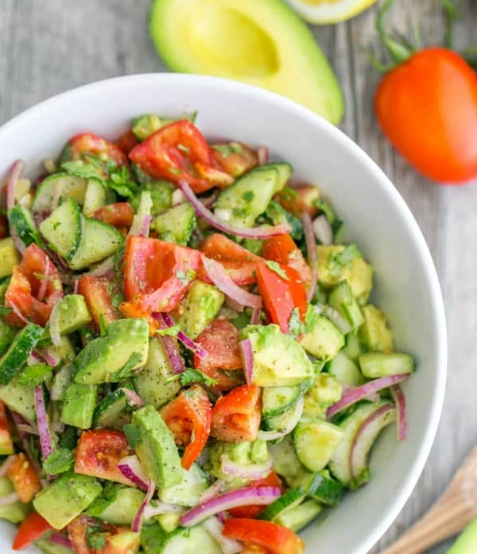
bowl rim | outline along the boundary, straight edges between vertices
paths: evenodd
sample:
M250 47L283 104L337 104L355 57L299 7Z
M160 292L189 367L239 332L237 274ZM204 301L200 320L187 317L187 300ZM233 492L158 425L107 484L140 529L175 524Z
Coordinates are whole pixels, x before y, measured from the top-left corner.
M399 211L423 261L424 274L430 293L432 304L432 323L437 341L437 360L435 390L427 426L406 480L395 496L394 502L387 507L381 520L355 548L353 554L365 554L378 542L400 513L413 491L424 469L436 436L444 403L447 373L447 336L444 303L436 269L426 241L412 213L401 195L383 171L363 149L342 131L319 115L291 100L276 93L251 85L223 78L177 73L143 73L105 79L76 87L48 98L23 111L0 126L0 136L16 131L15 127L31 117L53 110L56 104L65 100L108 92L134 85L158 83L165 81L176 82L177 86L193 87L198 84L222 90L224 94L237 93L277 105L281 109L286 110L299 117L307 119L335 139L348 154L357 158L373 175L376 181Z

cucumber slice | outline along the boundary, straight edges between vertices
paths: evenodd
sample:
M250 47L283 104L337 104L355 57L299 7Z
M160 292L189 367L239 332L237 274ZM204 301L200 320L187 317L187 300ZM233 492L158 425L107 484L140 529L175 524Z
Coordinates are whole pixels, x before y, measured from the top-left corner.
M364 318L359 305L353 294L350 286L347 281L341 281L332 291L329 296L328 302L330 306L336 309L349 323L354 331L358 329L364 322Z
M288 528L295 532L299 531L305 527L317 517L323 508L319 503L312 499L311 499L297 506L278 515L275 521L278 524Z
M259 518L260 519L271 521L274 520L284 512L291 510L299 506L306 497L305 491L299 487L287 491L279 498L270 504L260 513Z
M337 506L340 502L345 492L345 487L338 481L337 481L330 476L328 471L325 471L312 475L311 479L307 478L307 495L319 502L328 506L333 507ZM305 485L305 479L303 483Z
M124 241L123 235L116 229L112 226L97 220L88 218L83 218L83 231L78 249L69 262L71 269L76 270L84 269L95 263L99 262L115 253Z
M365 402L359 405L354 412L343 420L339 425L344 434L343 438L333 453L329 465L330 473L344 485L348 487L352 486L353 476L351 470L351 454L354 441L357 434L363 423L377 410L383 406L390 403L380 402L373 403Z
M81 241L82 233L82 222L81 213L79 208L75 201L70 198L53 211L51 215L40 224L40 232L48 243L51 249L68 261L72 259L78 250Z
M282 415L284 413L293 407L302 395L302 387L298 384L297 386L285 387L266 387L263 389L262 402L262 410L263 418L267 419Z
M168 211L156 217L153 223L153 227L159 235L160 239L182 245L187 245L196 225L196 218L194 209L190 203L186 202L167 210Z
M415 369L415 363L413 358L410 354L397 352L387 353L373 352L362 354L359 358L359 365L364 376L371 379L393 375L413 373Z
M285 478L290 485L290 479L292 479L306 471L300 462L296 454L293 444L291 436L287 435L281 442L270 447L270 451L272 455L273 465L273 470L279 475ZM300 484L292 485L297 488Z
M324 469L328 463L334 451L342 439L344 434L342 430L338 427L325 421L317 419L313 420L309 420L301 421L294 430L293 435L293 440L296 452L300 461L309 471L318 472Z
M348 334L346 337L346 344L342 351L345 354L353 361L357 363L359 357L365 350L360 342L358 335L352 334Z
M277 431L279 432L290 431L290 429L299 418L303 410L303 402L298 403L298 402L286 411L280 415L266 420L263 420L263 424L266 430Z
M85 216L90 217L94 214L95 211L107 204L108 195L108 191L104 185L97 180L93 179L88 181L84 200L83 213Z
M106 428L121 430L125 424L129 423L131 418L131 410L128 406L126 393L121 389L126 388L134 391L134 387L128 383L122 387L117 389L106 396L103 399L96 407L93 418L93 427Z
M4 386L0 387L0 400L6 404L10 410L16 412L29 422L33 423L36 419L36 413L34 399L34 386L30 385L23 385L19 383L17 377L11 381L11 382Z
M87 180L82 178L71 176L65 173L59 173L48 176L40 183L32 203L32 211L35 213L50 213L53 200L59 193L60 199L64 200L70 198L76 201L79 205L83 205L87 186Z
M137 513L145 496L144 492L130 487L124 487L119 485L115 487L117 491L115 499L99 514L95 516L102 520L115 525L130 525L132 524ZM96 502L101 503L102 499L101 496Z
M340 383L356 387L364 384L364 378L357 364L353 361L341 350L332 361L328 363L327 368L328 372L334 376Z
M193 464L188 471L183 470L183 478L182 482L172 487L159 489L159 498L167 504L171 504L180 506L189 507L194 506L200 503L200 496L209 486L207 476L198 465Z
M199 552L210 554L222 554L222 549L205 529L200 525L189 528L184 528L180 527L175 531L169 534L165 539L161 547L156 554L196 554Z
M22 205L19 204L13 207L8 214L9 223L11 227L15 228L19 237L26 247L30 245L30 244L35 243L42 247L43 242L33 220L31 212Z
M387 404L376 410L363 424L356 435L354 441L354 445L351 452L351 463L352 487L357 488L365 484L369 481L370 475L368 464L370 451L382 429L396 420L396 409L392 404Z
M21 368L26 362L30 354L42 336L43 334L43 328L33 323L30 323L18 333L7 351L0 360L0 384L7 385L14 377Z

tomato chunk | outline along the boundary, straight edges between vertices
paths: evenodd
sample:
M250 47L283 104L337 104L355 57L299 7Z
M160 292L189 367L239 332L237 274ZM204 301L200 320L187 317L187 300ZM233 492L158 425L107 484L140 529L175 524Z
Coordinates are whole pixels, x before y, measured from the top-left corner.
M47 532L52 529L49 523L39 514L35 512L31 512L19 526L12 546L13 550L21 550L31 545L35 541L39 539Z
M307 307L307 300L306 291L297 273L292 268L285 266L279 266L280 275L265 264L260 264L257 268L257 279L259 291L264 301L265 307L273 323L279 324L282 333L288 333L290 317L295 309L298 308L301 318L305 318Z
M92 217L106 223L118 228L131 227L134 216L134 211L131 205L126 202L118 202L104 206L95 211Z
M85 275L79 279L78 286L78 293L84 297L90 312L98 328L100 327L102 320L106 325L118 319L118 315L112 303L111 293L111 282L105 277L100 277L89 275Z
M256 518L264 508L264 505L252 505L248 506L240 506L229 510L230 515L235 518ZM276 473L272 470L269 475L265 478L253 481L248 485L255 487L277 487L283 490L282 483Z
M175 309L191 285L201 266L201 255L198 251L156 239L131 236L127 239L125 254L124 275L124 290L127 301L137 306L145 315L154 312L170 312Z
M295 189L287 188L277 194L279 201L283 208L295 215L298 216L304 212L308 213L312 218L318 213L318 209L315 204L315 201L321 197L319 189L312 185L303 185Z
M261 419L261 389L254 385L241 385L217 400L212 413L212 429L211 434L219 440L227 442L236 442L253 441L256 439Z
M5 316L5 321L10 324L19 327L25 326L24 318L44 327L50 316L52 308L63 296L63 289L58 270L42 249L33 243L26 250L20 264L14 268L11 280L5 295L5 305L14 309L20 313L22 317L13 312Z
M130 152L135 146L139 144L138 140L134 134L131 128L130 128L119 137L116 141L116 145L127 157Z
M240 382L241 374L236 380L228 376L222 371L240 370L243 365L240 354L239 343L239 333L235 326L228 320L224 319L216 319L204 329L205 330L197 337L196 342L202 346L208 352L208 356L204 358L194 356L194 362L195 368L203 372L219 382L217 386L219 390L228 390L235 387Z
M209 399L207 395L200 385L195 385L181 392L176 398L161 409L161 414L166 424L175 437L176 444L186 446L182 460L182 465L187 471L199 456L206 444L210 434L212 413L212 408Z
M212 146L213 156L218 163L226 172L235 177L238 177L250 170L258 165L258 157L256 152L248 146L242 143L234 143L230 144L226 143L219 143Z
M16 492L23 503L28 503L32 500L36 493L40 491L41 485L39 476L33 467L29 459L21 451L17 456L14 462L8 471L8 476L10 479Z
M81 515L70 523L67 527L68 532L68 536L72 544L73 549L76 554L137 554L140 546L140 535L131 531L129 528L116 526L87 516ZM101 548L93 548L91 537L101 538Z
M312 279L311 270L304 257L301 251L297 246L290 235L285 234L265 240L262 254L265 259L274 261L282 265L288 266L295 270L298 274L302 283L308 287Z
M203 192L217 185L223 186L222 178L217 178L216 172L208 171L216 168L216 164L209 146L197 127L187 120L174 122L161 128L140 144L133 148L129 155L130 159L138 165L145 172L155 178L164 179L174 182L185 180L195 192Z
M128 164L128 158L119 147L105 139L93 133L81 133L71 138L69 142L69 157L74 160L79 159L81 154L89 153L97 156L104 161L108 160L112 160L119 166Z
M131 486L135 486L132 482L125 478L118 468L118 463L132 452L129 446L126 436L120 431L104 429L96 429L83 432L78 443L74 471L78 473L125 484Z
M223 531L223 535L228 538L242 542L251 544L266 548L270 554L303 554L304 550L304 543L293 531L272 522L258 520L245 518L241 519L236 519L232 518L227 520L224 525Z

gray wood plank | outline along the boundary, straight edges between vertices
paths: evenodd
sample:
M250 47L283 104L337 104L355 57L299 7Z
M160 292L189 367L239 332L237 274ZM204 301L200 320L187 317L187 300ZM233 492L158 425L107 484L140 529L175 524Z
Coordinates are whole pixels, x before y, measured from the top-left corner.
M379 77L368 63L366 51L374 41L375 7L349 22L333 26L312 28L315 36L329 57L343 86L347 109L342 129L362 146L390 177L413 211L427 240L437 266L445 298L449 329L449 382L445 408L437 440L426 468L412 497L391 529L372 553L377 554L427 509L444 488L455 469L477 439L477 409L472 394L465 394L464 389L477 390L477 342L474 338L477 328L475 304L477 298L476 259L472 249L477 231L475 212L477 205L477 184L454 189L439 187L418 176L393 150L380 133L373 114L373 96ZM45 98L84 83L125 74L164 71L165 67L156 55L147 33L149 0L0 0L0 123ZM392 25L408 33L413 19L420 23L424 43L439 44L443 33L444 23L436 0L403 0L397 2L390 19ZM456 41L462 47L477 42L477 9L470 0L465 1L465 18L457 24ZM444 554L447 544L431 549L430 554Z

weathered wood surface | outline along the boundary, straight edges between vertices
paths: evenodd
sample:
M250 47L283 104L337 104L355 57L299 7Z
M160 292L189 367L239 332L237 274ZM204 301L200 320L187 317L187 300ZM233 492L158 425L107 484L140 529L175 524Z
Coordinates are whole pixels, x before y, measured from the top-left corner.
M415 215L428 242L438 270L446 304L450 340L449 375L446 403L437 440L426 468L412 497L393 526L373 553L386 546L426 510L443 490L456 468L477 441L477 255L474 250L477 231L477 183L461 188L438 187L419 177L393 151L379 133L372 112L372 98L378 78L369 65L366 54L375 37L373 25L376 10L372 9L350 22L336 26L315 29L317 39L328 55L342 83L346 97L347 113L342 128L374 158L394 182ZM0 0L0 123L48 97L76 86L104 78L127 74L165 71L164 66L157 57L148 38L146 24L150 0ZM394 10L391 24L403 31L410 31L412 20L419 22L425 44L438 44L443 36L444 23L436 0L399 0ZM467 15L457 25L456 39L459 46L477 44L477 10L472 0L462 0ZM432 554L444 554L448 545L442 545L431 550Z

